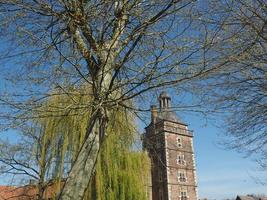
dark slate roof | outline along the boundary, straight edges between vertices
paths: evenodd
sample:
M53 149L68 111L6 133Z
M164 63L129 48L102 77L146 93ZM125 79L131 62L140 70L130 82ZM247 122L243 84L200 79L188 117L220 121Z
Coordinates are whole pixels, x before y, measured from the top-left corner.
M251 196L245 195L247 196L243 195L238 195L236 199L237 200L259 200L259 198Z
M180 119L178 117L174 111L162 110L164 111L160 111L158 114L158 118L161 119L168 120L170 121L182 123Z

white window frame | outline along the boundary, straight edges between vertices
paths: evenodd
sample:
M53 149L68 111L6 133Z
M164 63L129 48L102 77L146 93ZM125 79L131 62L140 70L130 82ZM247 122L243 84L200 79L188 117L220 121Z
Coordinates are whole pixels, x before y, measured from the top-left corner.
M186 164L185 155L180 153L181 154L177 155L177 160L176 161L178 165L180 165L185 166Z
M186 171L182 170L179 170L177 174L177 178L179 183L186 183L187 181Z
M180 190L180 194L179 199L182 200L188 200L189 198L188 194L186 190L182 190L181 192Z

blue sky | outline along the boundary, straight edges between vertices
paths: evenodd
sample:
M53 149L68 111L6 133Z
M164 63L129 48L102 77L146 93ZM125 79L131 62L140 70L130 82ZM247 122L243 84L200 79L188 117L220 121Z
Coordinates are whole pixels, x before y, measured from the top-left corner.
M242 155L232 151L226 150L219 146L218 142L223 139L223 135L219 135L223 132L223 130L213 125L212 121L206 121L202 116L198 116L194 113L190 113L186 115L181 115L182 120L188 124L190 129L194 130L194 141L196 164L197 170L199 198L217 199L234 198L238 194L264 193L267 194L267 185L258 184L253 177L258 177L267 180L267 171L261 172L258 166L251 159L242 157ZM1 92L1 87L3 90L4 85L1 79L1 73L0 75L0 94ZM0 178L0 184L6 184L5 180ZM15 140L14 134L11 139ZM7 134L12 134L12 131ZM0 132L0 138L2 136Z
M198 182L199 198L217 199L234 198L238 194L248 194L255 193L260 194L264 193L267 194L267 185L263 185L259 184L255 181L255 177L258 177L267 181L267 171L260 172L259 166L248 158L243 158L242 155L235 152L223 149L223 148L217 144L223 139L223 130L215 126L213 122L222 119L215 118L211 121L206 121L206 119L192 112L186 114L178 113L182 120L188 124L190 129L194 131L194 143ZM15 136L12 132L8 132L11 139L16 140ZM0 180L0 184L6 184L7 182L1 176ZM2 80L0 80L0 90L4 87ZM0 133L0 137L6 136ZM151 99L152 103L156 101Z
M267 172L261 172L258 166L248 158L242 158L242 154L238 154L233 151L226 150L219 146L218 142L222 139L220 133L222 130L214 126L212 122L207 121L206 122L202 116L198 116L193 113L190 113L181 117L183 121L189 124L190 129L194 130L194 144L196 163L198 183L198 190L199 198L217 199L217 200L236 197L237 194L250 194L254 193L259 194L267 193L267 185L262 185L257 183L254 178L257 177L267 180ZM17 135L10 131L6 133L10 136L9 138L15 140ZM0 184L7 184L7 179L5 180L1 176ZM0 137L7 136L6 134L0 136Z
M243 158L242 155L235 152L223 149L223 148L217 144L224 138L223 134L220 134L224 131L214 125L214 121L221 120L219 118L208 121L202 116L192 112L187 114L178 113L182 120L189 125L189 129L194 130L194 143L195 153L197 172L198 184L199 198L217 199L234 198L238 194L248 194L255 193L260 194L264 193L267 194L267 185L258 184L255 180L255 176L267 180L267 171L260 172L259 166L253 162L248 158ZM11 139L15 140L15 133L7 132ZM6 184L6 182L1 176L0 180L0 184ZM0 133L0 137L6 136ZM1 80L0 82L0 90L1 88ZM154 102L156 100L150 100Z
M257 194L263 194L267 195L267 170L263 171L255 161L253 163L253 158L244 158L244 155L233 150L228 150L220 144L227 137L223 134L225 131L223 124L223 118L217 114L215 115L207 115L205 116L196 112L176 111L179 118L189 126L189 129L194 131L194 145L198 185L198 190L199 198L217 199L217 200L229 198L234 198L238 195ZM194 105L194 98L189 95L180 95L176 90L172 89L173 90L167 90L172 99L172 105L175 107L180 105L182 110L183 105ZM155 96L148 100L147 108L151 104L159 105ZM265 186L259 183L265 181Z
M181 118L188 124L190 129L194 130L194 143L197 172L199 197L202 198L206 197L209 199L223 199L236 197L237 194L250 194L254 193L259 194L267 193L267 185L260 185L254 178L258 178L267 180L267 175L266 171L261 171L258 165L249 158L243 158L242 155L235 152L227 150L218 144L223 138L222 129L216 127L213 122L205 121L202 116L195 116L193 112Z

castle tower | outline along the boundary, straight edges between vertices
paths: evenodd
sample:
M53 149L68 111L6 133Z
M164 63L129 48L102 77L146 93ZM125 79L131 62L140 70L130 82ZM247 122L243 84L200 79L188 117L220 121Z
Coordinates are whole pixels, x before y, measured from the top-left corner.
M164 92L162 92L159 97L159 111L155 105L151 106L151 123L146 129L144 136L144 147L147 151L151 160L151 164L152 200L197 200L197 192L193 145L193 135L188 129L187 125L180 121L175 113L171 111L171 98Z

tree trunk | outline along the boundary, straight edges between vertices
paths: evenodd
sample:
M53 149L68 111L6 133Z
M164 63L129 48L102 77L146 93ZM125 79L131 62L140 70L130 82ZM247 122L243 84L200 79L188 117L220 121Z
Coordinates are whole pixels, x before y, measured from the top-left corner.
M43 182L39 182L38 185L38 191L37 198L38 200L42 200L46 197L44 197L44 192L45 188L44 187L44 183Z
M92 121L91 126L88 130L88 136L85 141L82 147L70 172L69 176L66 181L60 195L58 196L58 200L83 200L84 192L88 186L93 175L94 174L95 166L100 147L100 137L101 133L100 133L102 129L105 124L101 119L101 117L96 117L96 119Z
M88 137L86 139L78 155L67 180L60 195L59 194L58 200L82 200L84 196L84 193L89 185L90 181L94 174L95 166L99 152L100 148L100 143L103 141L105 134L108 117L108 111L104 107L100 106L96 110L92 111L91 122L88 127L87 132ZM108 52L102 52L102 60L106 60L106 64L97 72L97 77L95 81L96 85L96 96L104 96L108 93L109 85L111 81L112 77L111 71L113 65L112 64L114 60L114 56ZM99 103L95 105L101 105L101 101L98 99L95 101Z

